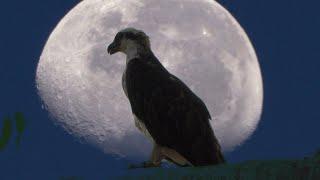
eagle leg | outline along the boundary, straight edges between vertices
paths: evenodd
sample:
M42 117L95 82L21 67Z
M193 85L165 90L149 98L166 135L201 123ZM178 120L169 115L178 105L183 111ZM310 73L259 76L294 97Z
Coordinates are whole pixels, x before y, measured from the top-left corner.
M162 147L161 152L161 153L165 158L168 161L173 163L178 166L183 167L192 166L192 164L184 157L179 153L173 149L165 147Z
M164 157L161 153L161 146L160 146L155 143L154 144L150 159L149 161L142 162L141 164L133 165L135 164L129 165L129 169L142 168L159 167L161 164L162 159L164 159Z

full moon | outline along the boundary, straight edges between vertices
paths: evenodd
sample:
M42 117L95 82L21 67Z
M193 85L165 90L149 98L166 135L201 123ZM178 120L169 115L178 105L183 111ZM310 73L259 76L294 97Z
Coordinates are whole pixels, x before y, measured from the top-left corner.
M106 47L111 42L118 31L127 27L132 27L143 30L150 38L152 50L166 68L183 81L204 101L212 117L211 124L224 152L232 150L249 138L256 128L260 119L263 98L262 81L259 65L255 52L245 32L229 12L213 0L85 0L80 3L67 14L59 23L51 34L44 48L37 67L36 78L37 89L45 107L49 112L54 121L71 134L82 141L95 146L107 153L126 158L139 157L146 157L150 154L152 144L135 126L130 106L121 86L121 79L125 64L125 55L119 53L113 56L107 54Z

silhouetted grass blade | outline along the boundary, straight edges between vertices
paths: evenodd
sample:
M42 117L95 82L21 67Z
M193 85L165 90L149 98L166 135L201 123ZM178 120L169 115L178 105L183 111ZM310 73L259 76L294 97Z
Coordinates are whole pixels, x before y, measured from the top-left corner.
M18 134L22 134L25 129L25 121L23 115L24 114L20 112L16 112L18 113L15 113L16 127Z
M0 134L1 132L0 143L0 150L3 150L7 145L11 137L12 133L12 128L11 121L9 117L6 117L3 122L3 126L1 131Z

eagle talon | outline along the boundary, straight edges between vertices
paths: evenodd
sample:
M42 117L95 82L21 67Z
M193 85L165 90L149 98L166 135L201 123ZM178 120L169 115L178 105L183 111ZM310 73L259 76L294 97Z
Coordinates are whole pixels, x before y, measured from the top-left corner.
M147 168L158 167L161 165L159 164L153 164L155 163L148 161L144 161L146 162L143 162L139 164L130 164L128 167L128 169L132 169L143 168Z
M155 163L148 161L147 161L143 162L143 164L144 168L157 167L161 166L160 165L160 163L158 164L153 164Z

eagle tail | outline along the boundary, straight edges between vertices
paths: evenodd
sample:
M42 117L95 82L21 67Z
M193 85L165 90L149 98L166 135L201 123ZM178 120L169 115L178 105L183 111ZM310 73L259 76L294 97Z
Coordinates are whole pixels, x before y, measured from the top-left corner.
M203 138L201 139L204 141L198 141L198 143L194 144L192 152L193 156L192 160L189 162L191 162L193 166L203 166L216 165L221 164L226 162L226 161L221 150L221 148L218 141L212 131L212 133L209 137Z
M214 137L211 139L211 143L213 138L214 139L212 144L211 148L208 148L209 150L211 149L211 154L209 151L207 154L208 161L206 162L205 160L204 164L199 164L202 165L214 165L221 164L226 162L221 150L221 148L216 137Z
M221 149L220 144L219 146L217 139L215 143L216 147L217 151L216 150L216 155L218 164L221 163L225 163L226 161L221 151Z

